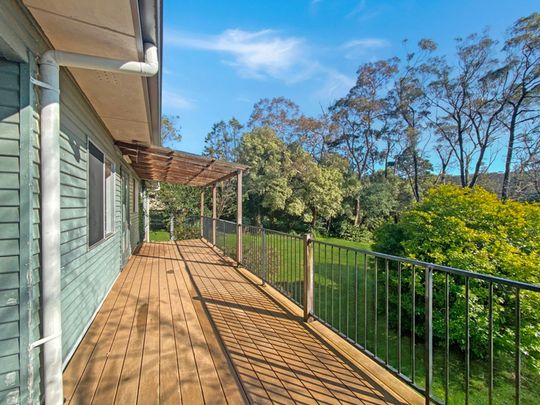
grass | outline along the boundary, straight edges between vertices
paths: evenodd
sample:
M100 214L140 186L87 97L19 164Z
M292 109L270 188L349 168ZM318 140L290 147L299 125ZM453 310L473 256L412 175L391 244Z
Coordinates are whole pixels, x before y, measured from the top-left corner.
M170 239L170 235L168 231L160 230L150 231L150 241L153 242L169 241Z
M396 286L397 282L397 268L389 265L390 287L388 331L386 327L385 308L386 297L384 261L375 259L371 256L348 249L355 248L370 250L370 244L320 237L315 240L338 245L332 246L319 243L314 244L314 314L334 328L383 360L423 388L424 382L424 372L423 315L417 311L423 304L423 293L415 293L415 323L416 335L412 337L412 302L411 298L402 300L402 335L398 335ZM261 234L244 234L243 264L253 272L266 280L294 301L301 304L303 292L303 242L301 238L268 231L265 236L266 254L263 254ZM495 358L494 403L513 403L515 399L515 379L513 373L513 357L501 350ZM465 402L465 356L458 347L450 347L448 362L449 374L449 404L460 404ZM469 402L475 404L488 404L488 371L486 361L471 356L470 369ZM522 368L522 381L521 404L536 404L540 395L540 376L524 360ZM433 390L438 399L445 400L445 345L435 340L433 356ZM236 257L236 238L233 227L225 232L217 232L217 245L229 256ZM402 285L402 297L412 297L411 283ZM416 269L416 286L421 285L422 270ZM401 270L410 278L411 269L404 265ZM463 328L461 324L451 320L451 328ZM401 345L401 357L398 362L398 349Z

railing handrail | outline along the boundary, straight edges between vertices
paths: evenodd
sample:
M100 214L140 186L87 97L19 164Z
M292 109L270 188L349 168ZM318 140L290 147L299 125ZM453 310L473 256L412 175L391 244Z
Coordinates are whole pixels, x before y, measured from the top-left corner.
M316 243L356 252L384 259L392 260L417 266L427 268L465 277L479 279L484 281L498 283L507 285L524 290L536 292L540 292L540 285L513 280L495 276L483 273L479 273L474 271L461 269L408 258L372 251L366 249L356 248L318 240L314 238L312 241Z
M397 256L355 247L346 246L324 241L312 237L312 242L324 245L347 250L380 258L397 261L420 267L427 268L455 275L501 284L520 289L540 293L540 285L514 280L469 270L461 269L453 267ZM253 225L244 225L244 227L249 227L254 229L258 229L273 233L295 238L302 240L302 236L292 234ZM234 222L221 219L216 219L225 223L235 224Z

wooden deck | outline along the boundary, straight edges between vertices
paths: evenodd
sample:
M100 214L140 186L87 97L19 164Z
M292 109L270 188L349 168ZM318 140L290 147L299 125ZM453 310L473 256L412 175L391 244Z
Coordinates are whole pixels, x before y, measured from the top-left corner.
M185 404L300 403L394 404L406 402L380 385L331 346L298 316L200 240L172 243L146 244L131 259L117 281L64 373L64 388L66 404Z

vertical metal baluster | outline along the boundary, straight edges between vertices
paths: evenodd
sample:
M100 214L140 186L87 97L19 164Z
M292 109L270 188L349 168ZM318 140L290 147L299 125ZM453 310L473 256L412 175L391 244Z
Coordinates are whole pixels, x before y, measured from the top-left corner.
M385 259L385 270L386 274L385 287L385 321L386 325L385 332L386 339L385 346L385 364L388 364L389 358L389 264L388 259Z
M488 346L489 354L489 397L488 401L489 405L493 405L493 382L494 378L493 373L494 369L493 334L493 282L489 282L489 291L488 314L488 334L489 342Z
M327 250L327 246L325 243L324 247L324 251L325 271L325 316L324 320L328 322L328 283L328 271Z
M415 383L416 361L415 357L416 353L415 344L415 321L416 323L415 316L416 309L415 296L415 280L416 272L414 264L412 267L411 288L411 299L412 297L411 306L411 373L413 385Z
M374 347L374 353L376 357L377 355L378 330L378 261L377 257L374 257L375 263L374 272L375 270L374 277L374 287L375 285L374 294L374 328L375 332Z
M364 292L363 290L364 298L364 348L367 349L367 327L368 323L367 316L367 260L368 262L367 254L364 254Z
M467 276L465 279L465 305L466 315L465 319L466 357L465 388L465 404L468 405L469 401L469 395L470 373L470 346L469 313L469 295L470 281Z
M516 319L515 342L515 403L518 405L520 404L521 378L521 352L520 348L521 340L521 335L520 331L521 327L520 295L520 289L516 287L516 296L515 315Z
M332 285L331 310L331 325L335 327L335 321L334 300L334 286ZM332 280L332 284L333 284L334 284L334 260L333 253L334 247L330 245L331 254L331 258Z
M401 262L398 262L398 343L397 341L398 349L398 357L397 361L398 365L398 373L401 373L401 311Z
M355 314L355 342L358 343L358 252L355 251L355 260L354 264L355 278L355 298L354 302Z
M449 404L449 381L450 377L449 370L449 327L450 319L449 315L450 309L450 304L449 281L449 274L445 272L445 366L445 404Z
M342 331L342 315L341 317L342 311L342 279L341 258L341 249L339 246L338 251L338 269L339 277L338 298L338 329L341 333Z
M322 315L321 305L322 303L321 299L322 283L322 277L321 270L322 272L321 261L321 247L315 242L313 242L314 249L317 248L318 266L318 274L317 278L318 282L318 301L317 305L318 305L317 315L320 316Z
M433 374L433 336L432 319L433 297L433 270L428 267L425 270L425 310L424 308L425 316L425 351L424 355L425 381L425 404L429 405L431 401L432 378Z
M350 338L349 320L350 298L350 276L349 271L350 273L349 264L349 251L347 248L346 252L345 262L346 260L346 301L345 299L346 305L346 335Z

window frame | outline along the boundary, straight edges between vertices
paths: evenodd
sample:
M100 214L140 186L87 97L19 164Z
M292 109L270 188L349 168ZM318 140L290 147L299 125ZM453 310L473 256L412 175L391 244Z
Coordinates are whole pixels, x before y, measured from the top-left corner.
M103 232L101 238L90 245L90 193L89 180L87 180L87 230L87 244L88 250L91 250L110 238L116 233L115 218L115 212L116 204L115 200L116 196L116 166L114 161L109 154L106 153L103 148L99 146L95 141L88 140L87 151L90 156L90 144L103 155L102 172L102 210ZM112 197L112 206L113 218L111 226L111 231L107 233L107 193L106 170L107 161L111 165ZM87 162L87 179L90 179L90 160L88 157Z
M115 214L116 206L115 202L116 198L116 166L113 160L106 154L104 154L104 208L104 240L115 234L116 230L115 222ZM112 217L111 219L110 230L111 231L107 232L107 224L108 218L107 205L107 200L108 196L106 170L107 163L109 163L111 168L111 177L110 181L112 191L110 196L112 204L111 205Z

